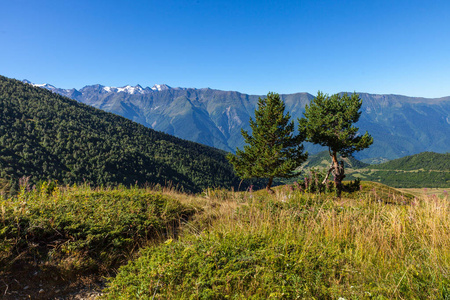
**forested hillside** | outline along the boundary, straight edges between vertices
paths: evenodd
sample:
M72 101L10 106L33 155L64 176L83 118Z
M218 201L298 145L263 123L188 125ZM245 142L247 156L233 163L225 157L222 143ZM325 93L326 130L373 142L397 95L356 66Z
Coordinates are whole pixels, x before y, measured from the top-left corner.
M225 159L224 152L210 147L187 141L153 130L111 113L105 112L37 87L0 76L0 177L13 182L24 176L31 176L30 180L34 183L43 179L54 179L63 184L81 183L85 182L93 185L140 184L148 183L155 184L167 184L169 181L186 191L199 192L205 187L224 186L236 186L240 183L231 166Z
M450 153L444 154L429 152L424 152L414 155L408 156L377 165L373 165L357 170L353 175L361 178L365 180L377 181L394 187L417 188L425 187L446 188L450 188Z
M424 152L419 154L396 159L373 167L377 169L390 170L402 170L406 171L417 170L426 170L433 171L431 170L440 171L450 171L450 153L443 154L431 152Z

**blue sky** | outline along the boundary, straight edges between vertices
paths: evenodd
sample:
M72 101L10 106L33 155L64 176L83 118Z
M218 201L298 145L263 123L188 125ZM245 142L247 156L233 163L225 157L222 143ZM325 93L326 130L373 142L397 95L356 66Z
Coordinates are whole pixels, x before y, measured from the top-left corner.
M270 91L281 93L308 92L314 94L319 90L329 94L345 91L350 91L429 97L450 96L450 0L413 1L361 1L234 1L176 0L156 1L15 0L2 3L0 11L0 74L9 77L29 80L36 83L49 83L62 88L80 88L86 85L99 83L108 86L141 85L147 87L161 82L173 86L234 90L246 93L263 95Z

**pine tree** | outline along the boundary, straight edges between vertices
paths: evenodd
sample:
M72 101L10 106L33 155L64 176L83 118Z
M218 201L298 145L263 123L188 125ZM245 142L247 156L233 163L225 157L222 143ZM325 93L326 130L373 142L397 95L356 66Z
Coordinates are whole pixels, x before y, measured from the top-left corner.
M330 97L324 94L319 91L317 96L311 101L310 105L305 106L304 118L299 119L299 131L305 133L307 141L327 147L329 151L332 162L327 175L324 181L326 181L330 173L333 172L337 195L339 198L342 190L342 181L345 177L345 173L343 161L339 162L337 158L338 153L344 157L350 156L355 152L367 148L373 143L373 139L367 132L363 135L358 135L359 128L352 125L358 121L361 114L360 110L362 102L358 94L354 93L349 97L346 93L342 97L338 94L335 94Z
M227 157L234 167L237 173L242 179L259 178L267 178L269 179L266 189L269 193L274 177L290 178L296 176L295 169L303 163L307 157L307 153L303 153L304 148L302 144L304 137L302 134L294 135L294 122L290 120L290 116L289 111L284 115L285 105L278 94L269 92L266 98L258 100L258 107L255 111L255 121L250 117L250 126L252 130L252 135L241 128L241 132L245 140L244 150L237 149L236 156L230 153Z

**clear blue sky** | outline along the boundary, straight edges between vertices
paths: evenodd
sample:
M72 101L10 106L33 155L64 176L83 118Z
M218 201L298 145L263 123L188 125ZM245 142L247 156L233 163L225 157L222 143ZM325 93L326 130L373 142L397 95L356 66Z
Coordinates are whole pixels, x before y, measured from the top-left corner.
M330 94L342 91L401 94L411 96L434 97L450 96L450 0L394 1L375 0L367 1L301 1L189 0L183 1L167 0L161 1L11 0L3 2L0 8L0 74L9 77L29 80L36 83L49 83L62 88L77 88L98 83L109 86L137 85L152 86L157 83L165 83L171 86L236 90L244 93L264 95L269 91L281 93L308 92L314 94L319 90Z

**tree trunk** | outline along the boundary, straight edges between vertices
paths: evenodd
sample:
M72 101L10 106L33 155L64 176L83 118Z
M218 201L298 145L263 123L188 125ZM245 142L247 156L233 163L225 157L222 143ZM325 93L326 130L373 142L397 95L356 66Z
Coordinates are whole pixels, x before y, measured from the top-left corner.
M334 168L333 162L332 164L331 162L330 168L329 168L326 176L322 182L322 184L326 184L327 181L331 172Z
M239 192L241 185L244 179L241 179L241 180L238 187L238 192Z
M340 198L343 188L342 181L345 177L345 173L343 163L342 161L342 166L340 166L338 161L337 158L337 152L333 151L331 155L332 159L333 170L334 180L336 191L336 196Z
M267 192L269 193L273 193L274 192L270 189L273 182L273 176L269 178L269 181L266 187Z

